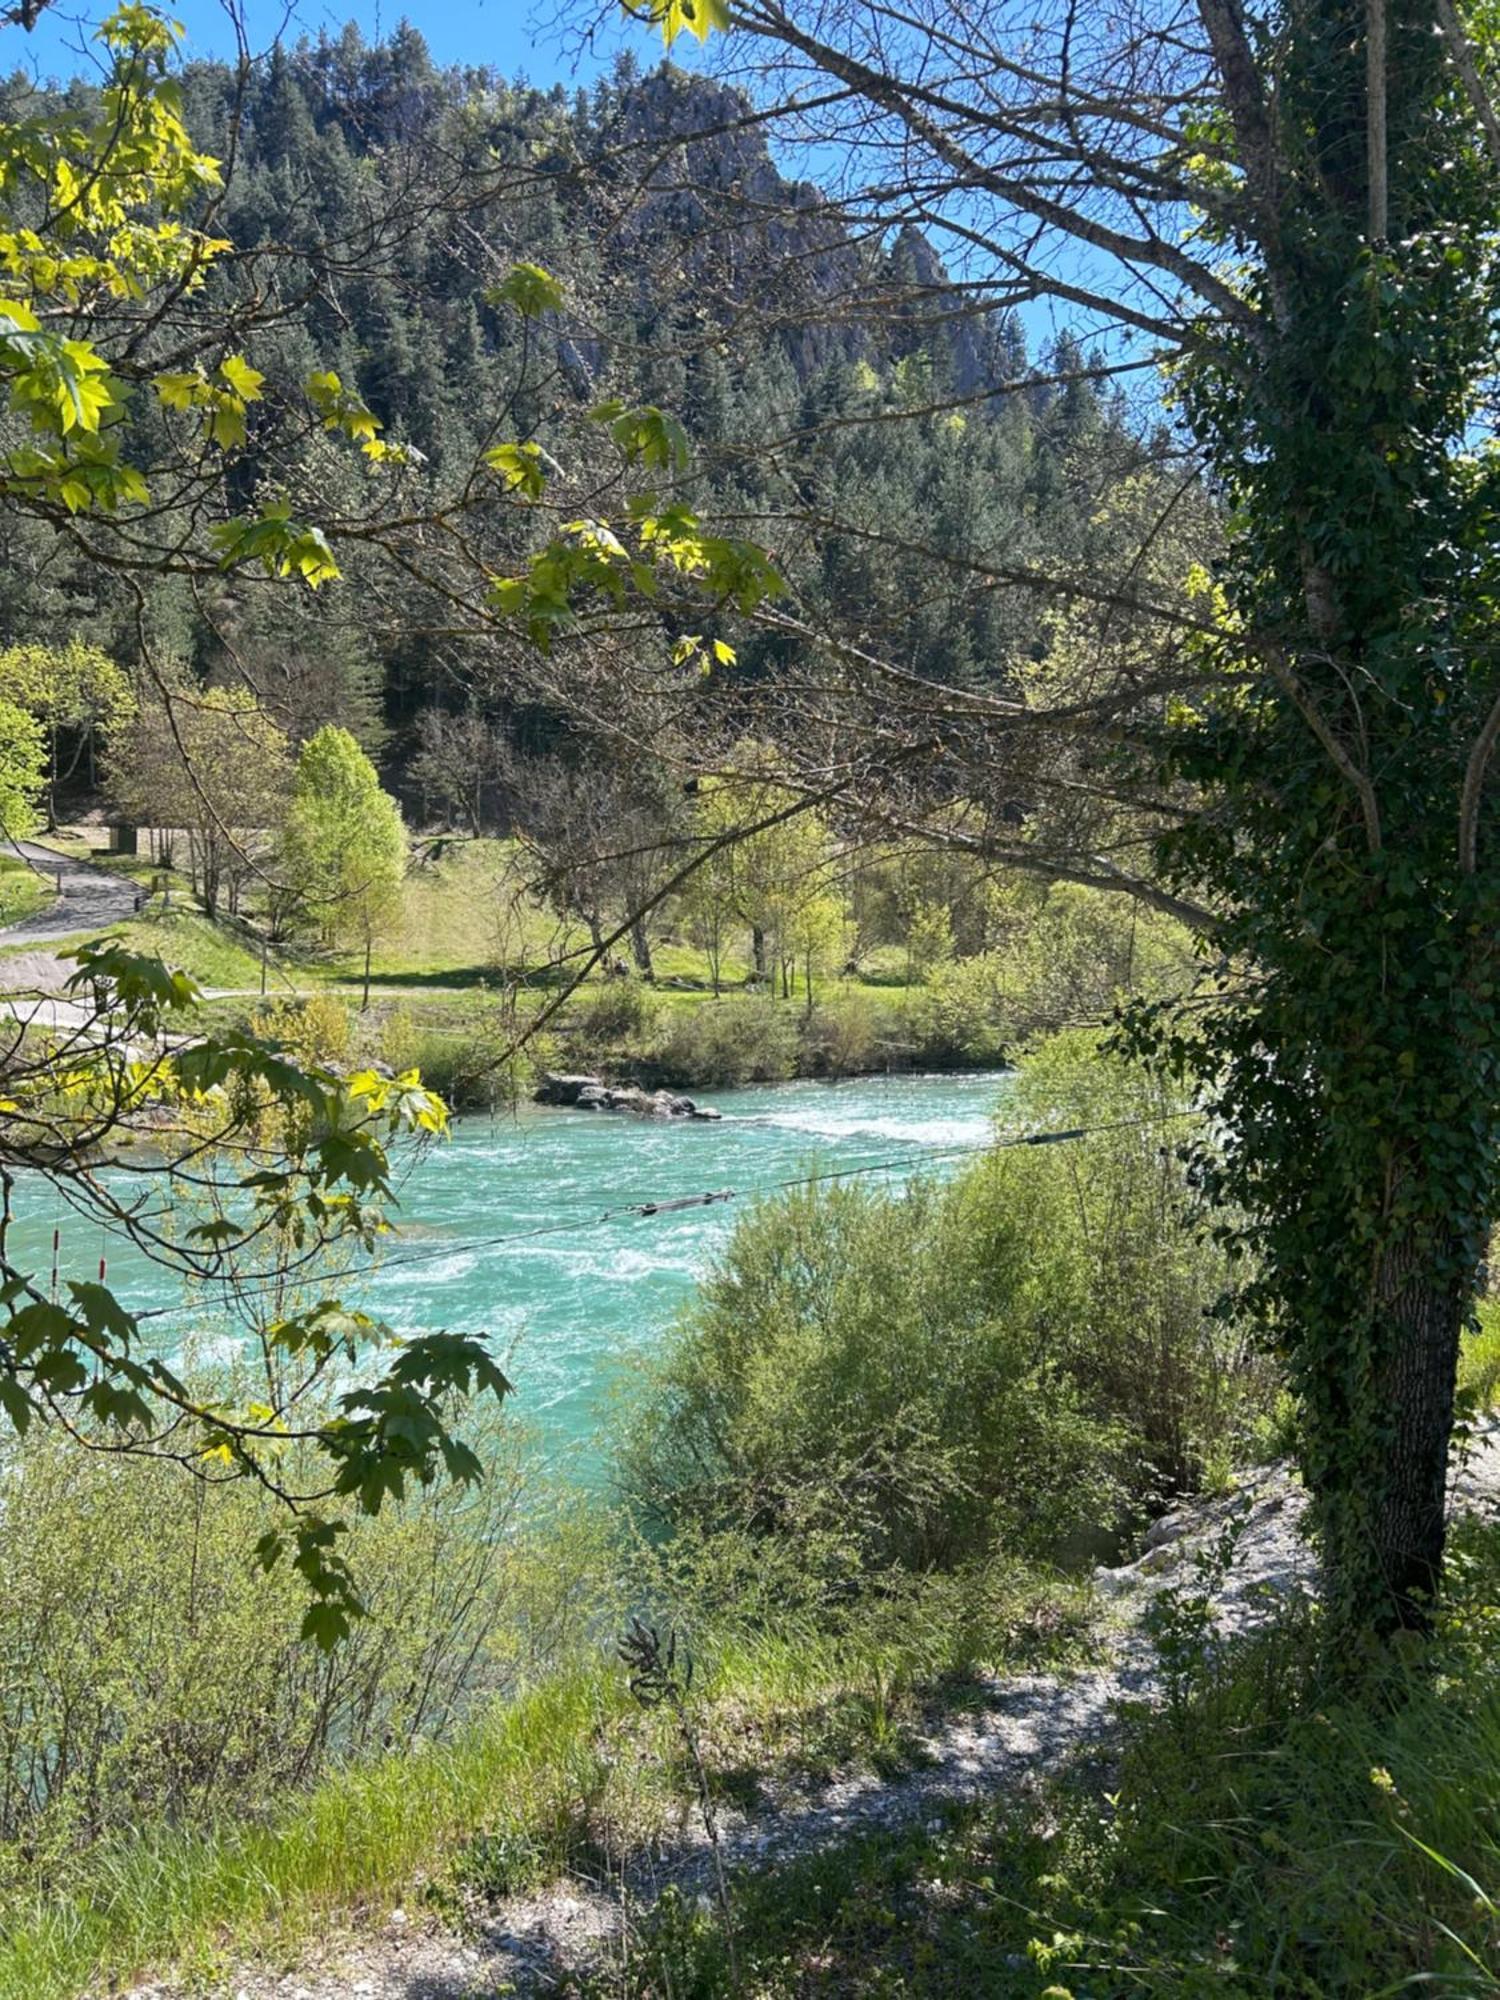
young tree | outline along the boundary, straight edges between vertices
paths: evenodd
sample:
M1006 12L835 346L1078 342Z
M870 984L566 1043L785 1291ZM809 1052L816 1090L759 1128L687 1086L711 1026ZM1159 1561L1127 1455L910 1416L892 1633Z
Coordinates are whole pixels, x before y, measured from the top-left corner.
M1500 1124L1500 843L1493 767L1500 729L1492 394L1500 319L1500 132L1489 18L1446 0L1127 4L1080 27L1070 0L1017 10L996 0L955 0L932 21L887 0L742 0L735 20L819 109L794 115L802 135L845 162L844 207L867 223L913 212L966 253L994 303L1060 300L1132 367L1168 364L1182 441L1229 505L1214 586L1187 600L1089 574L987 557L990 581L1119 608L1157 628L1162 668L1061 703L1013 695L939 703L888 660L863 672L858 717L869 718L872 682L892 698L881 728L909 783L920 738L972 768L977 737L1004 753L990 796L1011 807L1025 779L1092 799L1090 830L1111 793L1162 802L1157 879L1092 847L1033 846L1030 860L1053 875L1126 887L1196 922L1210 964L1243 968L1204 1011L1141 1032L1165 1059L1196 1075L1222 1144L1202 1164L1259 1270L1243 1299L1284 1354L1303 1407L1303 1459L1329 1574L1334 1643L1356 1653L1372 1634L1424 1623L1440 1575L1457 1353L1496 1208ZM976 850L1028 859L1023 820L980 826ZM652 10L671 33L686 10Z
M375 768L346 729L329 725L308 740L298 755L280 847L280 870L307 917L327 943L351 942L362 948L364 969L363 1008L368 1005L373 943L398 916L407 859L407 835L397 802L381 788Z
M114 736L110 762L111 789L122 810L139 823L186 830L193 887L210 919L218 916L222 906L237 915L243 886L266 857L286 809L291 766L290 749L285 735L244 690L178 685L165 697L151 689L128 725Z
M817 956L829 930L826 911L814 911L820 897L826 899L827 823L815 809L800 810L797 795L773 778L774 754L763 744L741 745L728 766L699 783L698 826L707 843L715 887L728 911L750 932L754 975L763 980L778 972L783 999L789 997L791 969L809 940Z
M806 1010L811 1015L814 1003L814 975L845 961L849 932L847 900L827 878L826 872L806 877L802 893L787 913L782 932L784 995L788 992L786 970L800 965L803 973Z
M86 757L90 783L96 778L99 738L123 727L134 713L135 703L129 677L103 650L74 639L58 649L35 643L0 650L0 693L32 715L45 731L48 747L46 806L48 827L56 825L57 785L71 777ZM63 762L62 736L72 738L68 760Z
M732 829L720 811L727 802L720 790L711 788L698 794L689 837L703 843L703 857L685 882L679 902L687 935L707 956L713 994L716 999L722 996L725 954L732 934L738 926L733 903L734 863L733 846L715 844Z
M46 750L43 729L32 715L0 694L0 834L12 842L34 831L37 808L45 784Z
M918 895L907 902L904 912L907 982L925 979L933 969L952 959L955 948L951 912L946 904Z

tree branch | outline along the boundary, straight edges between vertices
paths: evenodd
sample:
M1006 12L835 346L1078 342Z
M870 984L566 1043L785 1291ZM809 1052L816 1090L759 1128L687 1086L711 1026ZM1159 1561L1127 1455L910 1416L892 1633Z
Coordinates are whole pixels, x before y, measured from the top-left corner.
M1487 771L1500 736L1500 692L1497 692L1485 721L1470 751L1461 792L1458 828L1458 857L1460 872L1465 876L1475 874L1477 864L1477 837L1479 813Z
M1484 134L1487 149L1496 165L1500 165L1500 117L1479 73L1473 46L1459 19L1453 0L1435 0L1435 9L1440 31Z

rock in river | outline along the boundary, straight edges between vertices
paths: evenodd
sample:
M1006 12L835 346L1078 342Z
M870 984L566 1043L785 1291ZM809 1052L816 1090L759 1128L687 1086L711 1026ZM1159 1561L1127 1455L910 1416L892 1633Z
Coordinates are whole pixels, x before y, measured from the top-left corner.
M623 1112L645 1117L714 1120L721 1116L715 1109L697 1106L692 1098L665 1090L648 1091L637 1085L612 1086L595 1076L547 1073L534 1094L537 1104L598 1111Z

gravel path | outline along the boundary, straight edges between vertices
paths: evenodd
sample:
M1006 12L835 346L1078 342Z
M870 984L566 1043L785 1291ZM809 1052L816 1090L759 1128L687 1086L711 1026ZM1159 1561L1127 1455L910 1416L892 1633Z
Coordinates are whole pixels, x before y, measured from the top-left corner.
M59 894L49 909L0 930L0 947L44 942L104 927L134 914L137 886L89 863L70 859L38 843L25 841L13 844L10 849L35 865L44 877L56 880Z
M1109 1665L1073 1676L1025 1675L991 1681L969 1713L946 1717L918 1742L925 1761L914 1774L894 1780L854 1773L814 1791L786 1793L752 1814L721 1812L722 1845L731 1871L808 1854L865 1832L918 1823L944 1806L1028 1784L1108 1734L1120 1700L1150 1698L1158 1686L1157 1663L1140 1620L1153 1595L1172 1584L1197 1588L1196 1555L1211 1548L1231 1517L1245 1516L1232 1568L1215 1596L1218 1628L1227 1635L1249 1630L1317 1582L1311 1554L1299 1531L1306 1498L1287 1470L1274 1467L1227 1498L1189 1505L1155 1523L1142 1556L1128 1566L1096 1572L1110 1652ZM477 1936L464 1940L397 1909L378 1929L327 1937L317 1952L291 1971L247 1967L208 1989L214 2000L495 2000L500 1994L544 1994L571 1972L612 1957L620 1932L621 1886L575 1880L494 1907ZM627 1867L623 1886L637 1907L673 1883L690 1896L708 1891L710 1856L701 1829L689 1822L662 1855ZM1453 1481L1455 1503L1467 1511L1500 1512L1500 1423L1485 1427ZM156 1982L135 1988L124 2000L164 2000L178 1989Z

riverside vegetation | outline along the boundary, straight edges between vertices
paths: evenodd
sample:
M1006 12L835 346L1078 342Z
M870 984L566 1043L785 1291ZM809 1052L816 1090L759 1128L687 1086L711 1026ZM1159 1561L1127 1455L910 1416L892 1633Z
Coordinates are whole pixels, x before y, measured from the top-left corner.
M1500 140L1493 22L1450 4L1087 9L739 3L757 96L627 64L573 99L433 66L411 30L177 70L173 25L131 0L99 28L96 76L51 90L23 65L1 103L0 828L15 835L98 792L152 834L142 921L86 943L62 1001L9 1017L0 1103L0 1389L8 1588L0 1597L0 1982L19 1997L96 1993L143 1970L210 1991L395 1898L458 1930L572 1867L609 1883L695 1814L711 1849L724 1801L862 1765L897 1779L930 1713L1037 1663L1086 1675L1111 1638L1086 1577L1168 1502L1291 1454L1307 1476L1325 1595L1231 1644L1211 1614L1233 1530L1154 1604L1162 1704L1037 1786L641 1906L622 1891L623 1959L574 1967L572 1985L638 1995L1376 1993L1497 1988L1495 1526L1447 1523L1448 1455L1498 1380L1486 1243L1496 1215L1494 466ZM603 1059L709 1076L1014 1054L1022 1106L1076 1137L997 1155L943 1186L799 1193L750 1216L621 1415L608 1505L551 1487L508 1418L497 1359L468 1329L396 1339L332 1290L384 1234L400 1150L442 1134L435 1045L460 1040L453 1094L523 1085L516 1048L566 1034ZM107 1281L55 1283L15 1261L14 1204L40 1185L245 1312L236 1355L171 1353ZM425 890L406 824L509 848L484 950L443 966L493 980L461 1035L416 1013L424 978L393 941ZM730 29L723 0L643 0L625 11L675 37ZM813 161L839 153L843 196L786 178L764 137L781 120ZM1045 300L1088 330L1031 353L1013 310ZM1171 389L1133 410L1108 384L1139 369ZM180 944L221 992L208 1006L169 961Z
M1285 1451L1292 1419L1273 1367L1214 1314L1224 1255L1202 1236L1173 1125L1185 1102L1076 1033L1039 1046L1017 1079L1023 1120L1103 1127L1078 1145L995 1153L944 1184L796 1191L749 1214L620 1414L611 1497L586 1502L556 1485L503 1416L482 1441L489 1476L468 1496L436 1492L362 1523L351 1554L371 1583L367 1616L331 1655L299 1643L300 1591L250 1575L245 1551L272 1514L251 1487L209 1484L172 1503L174 1469L107 1455L82 1461L47 1434L7 1446L8 1576L2 1643L26 1695L5 1702L0 1991L46 2000L152 1965L210 1983L223 1955L294 1954L313 1928L396 1902L450 1924L571 1869L609 1874L690 1810L699 1784L672 1712L639 1708L613 1649L631 1614L681 1634L693 1653L691 1745L712 1793L726 1801L864 1765L899 1775L925 1705L962 1703L975 1674L1055 1664L1087 1670L1098 1618L1084 1585L1089 1562L1175 1496L1231 1487L1234 1467ZM732 1923L671 1898L636 1917L631 1967L599 1990L640 1994L1041 1992L1363 1990L1448 1964L1460 1990L1485 1990L1493 1933L1489 1775L1499 1695L1488 1637L1499 1542L1476 1524L1461 1544L1434 1677L1422 1672L1380 1721L1324 1684L1298 1620L1229 1651L1197 1648L1169 1714L1133 1721L1106 1799L1085 1765L1029 1798L874 1835L732 1885ZM1476 1407L1494 1395L1493 1336L1475 1339L1467 1366Z
M137 949L158 951L220 995L211 1010L219 1020L260 1021L319 1059L417 1067L455 1109L486 1108L516 1091L541 1067L597 1068L614 1077L690 1088L891 1070L997 1067L1047 1029L1106 1019L1123 994L1167 994L1190 976L1190 941L1170 919L1146 912L1124 922L1104 894L890 848L844 858L836 891L822 883L837 853L828 831L788 859L777 895L817 894L832 917L831 941L788 978L787 992L756 977L750 925L720 905L714 961L695 940L704 897L667 899L649 928L653 976L592 974L550 1011L588 957L587 931L559 916L539 887L535 864L514 840L406 836L413 855L389 886L365 967L364 943L290 922L284 889L274 912L258 882L243 885L237 913L208 911L187 868L103 854L96 829L81 825L61 845L140 886L144 908L119 931ZM19 863L12 873L29 895L13 917L45 905L45 886ZM86 937L48 940L63 950ZM0 934L0 987L7 981Z
M224 1957L296 1955L317 1928L398 1902L440 1924L480 1923L491 1904L575 1870L608 1876L693 1810L699 1780L672 1712L641 1710L613 1650L631 1615L681 1634L694 1659L691 1741L712 1795L726 1802L864 1767L900 1777L931 1704L961 1705L979 1676L1051 1665L1086 1672L1100 1642L1087 1569L1175 1496L1232 1487L1236 1467L1289 1450L1295 1422L1272 1361L1215 1312L1230 1273L1184 1163L1190 1100L1100 1049L1100 1029L1043 1032L1183 963L1171 924L1144 924L1093 891L1012 889L1007 945L914 972L887 946L893 988L865 985L824 1007L886 1006L909 1023L950 978L993 981L1006 1050L1022 1058L1006 1117L1016 1129L1089 1128L1075 1145L1000 1152L944 1183L800 1190L750 1213L620 1413L609 1494L589 1502L561 1487L503 1415L480 1436L486 1480L358 1520L348 1554L366 1584L366 1615L331 1655L300 1641L302 1590L247 1563L275 1507L238 1481L177 1496L176 1468L107 1455L84 1460L49 1432L7 1445L8 1593L0 1645L17 1667L4 1717L1 1991L43 2000L150 1967L212 1986ZM1497 1699L1484 1642L1497 1549L1471 1527L1444 1622L1442 1680L1413 1684L1384 1728L1323 1684L1300 1626L1199 1661L1171 1718L1134 1722L1107 1800L1086 1764L1023 1806L965 1809L732 1882L732 1922L672 1898L632 1916L632 1972L599 1974L605 1990L655 1994L1014 1991L1241 1990L1284 1976L1350 1990L1490 1949L1483 1759ZM498 1056L506 998L458 988L435 1004L476 1013L469 1033L406 991L363 1010L341 988L342 961L313 953L308 991L219 1002L304 1059L351 1070L370 1053L435 1070ZM657 992L635 977L590 981L558 1045L629 1065L654 1059L679 1021L817 1024L804 998ZM405 877L406 921L433 957L473 942L473 880L508 852L469 846ZM239 952L228 925L186 915L183 880L165 934ZM1496 1399L1495 1333L1476 1334L1466 1366L1475 1408ZM251 1389L198 1360L201 1396L235 1404ZM1323 1829L1359 1826L1359 1870ZM248 1354L266 1332L249 1278Z

